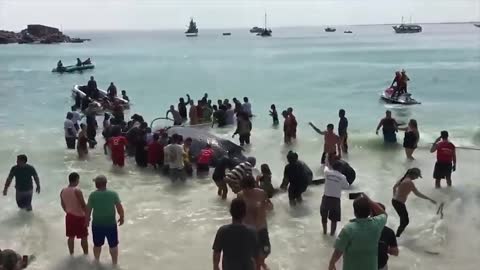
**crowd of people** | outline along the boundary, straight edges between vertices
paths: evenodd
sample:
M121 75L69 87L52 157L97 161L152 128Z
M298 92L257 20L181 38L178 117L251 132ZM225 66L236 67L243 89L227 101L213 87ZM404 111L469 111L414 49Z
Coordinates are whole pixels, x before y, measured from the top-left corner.
M226 200L229 189L237 196L229 205L233 223L220 227L213 243L213 269L220 269L220 259L224 269L268 269L266 259L272 250L270 243L267 223L267 212L273 209L271 198L280 192L286 191L292 208L303 202L302 194L316 181L307 165L299 159L299 155L291 150L287 155L282 184L276 189L272 184L272 175L268 164L261 164L261 174L254 178L253 170L258 162L253 156L239 162L229 155L223 156L213 164L214 149L208 143L196 157L191 155L192 138L184 138L178 134L169 134L167 129L153 131L141 115L135 114L126 123L123 110L118 109L104 115L102 134L105 140L104 151L110 154L113 166L124 167L126 156L134 157L137 166L157 169L168 174L172 181L185 181L188 176L192 176L195 167L197 176L208 175L211 167L215 167L212 176L219 197ZM338 260L343 257L343 270L362 269L368 270L387 269L388 254L398 256L396 237L400 237L409 223L409 216L406 205L410 193L436 204L436 201L424 195L416 189L414 181L422 177L420 169L411 167L393 187L392 205L400 218L400 224L396 232L385 226L387 218L384 205L373 201L365 193L358 194L353 203L355 218L346 224L338 235L328 269L334 270ZM74 172L69 175L69 184L60 193L61 205L66 214L65 218L67 242L69 253L74 254L74 239L79 238L84 254L88 254L88 227L90 223L94 246L93 251L95 259L99 260L101 249L107 239L113 264L118 262L118 226L124 223L124 210L117 193L107 189L107 178L101 174L94 179L96 189L86 202L79 187L80 175ZM309 123L315 132L323 136L324 144L321 163L324 167L324 194L320 203L320 214L323 233L328 234L328 223L330 220L330 236L336 236L337 223L341 221L341 203L342 190L348 189L355 179L355 172L346 161L341 160L342 154L348 153L348 121L345 110L340 109L337 134L333 124L328 124L325 131ZM191 126L207 123L222 126L237 124L234 135L239 135L240 145L250 144L252 128L252 107L246 96L242 105L235 97L231 105L228 99L220 100L214 106L206 93L196 104L187 94L187 101L180 97L177 109L173 104L167 112L173 116L173 125L181 125L189 121ZM79 158L87 158L89 149L95 148L98 126L95 113L85 110L82 117L75 106L67 114L64 126L67 149L77 149ZM14 178L18 208L32 212L33 181L36 185L35 192L40 193L40 180L34 167L27 163L27 155L19 155L6 181L3 193L5 196ZM430 151L438 153L434 171L435 186L439 189L441 179L446 178L448 187L452 185L451 174L456 168L455 146L449 141L448 131L442 131L440 136L432 145ZM403 129L388 110L378 125L377 132L382 128L385 143L396 143L396 131L405 130L404 147L407 158L411 159L420 137L417 122L413 119ZM289 144L296 140L297 121L291 107L281 112L284 119L284 143ZM276 107L273 103L269 112L275 126L279 124ZM108 91L109 95L116 96L116 88L112 82ZM96 89L96 83L92 77L87 88ZM81 123L83 117L87 120Z

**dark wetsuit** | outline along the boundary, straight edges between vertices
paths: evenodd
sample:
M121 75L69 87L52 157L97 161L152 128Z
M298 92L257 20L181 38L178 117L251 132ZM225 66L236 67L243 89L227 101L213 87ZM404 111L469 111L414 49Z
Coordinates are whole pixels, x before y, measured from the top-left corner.
M403 147L406 148L410 149L414 149L418 146L416 145L417 139L417 135L412 131L406 131L405 134L403 143Z
M88 115L86 116L87 132L87 137L90 144L90 148L94 148L94 147L97 143L95 139L97 130L97 123L95 115Z
M188 118L187 117L187 110L186 105L188 104L184 103L180 103L182 102L178 103L178 110L180 115L185 122Z
M288 191L288 196L290 201L298 200L302 200L301 194L306 191L308 184L308 177L302 163L297 161L293 163L286 165L284 171L284 183L282 183L283 188L284 187L289 184Z

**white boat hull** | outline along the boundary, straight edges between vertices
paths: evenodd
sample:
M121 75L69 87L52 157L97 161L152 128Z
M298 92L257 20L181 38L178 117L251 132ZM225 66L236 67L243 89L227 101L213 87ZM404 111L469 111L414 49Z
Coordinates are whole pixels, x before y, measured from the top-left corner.
M397 97L393 97L394 89L392 88L387 88L387 89L383 91L381 95L381 99L387 103L393 104L406 105L413 105L420 104L422 103L412 98L410 93L403 94Z

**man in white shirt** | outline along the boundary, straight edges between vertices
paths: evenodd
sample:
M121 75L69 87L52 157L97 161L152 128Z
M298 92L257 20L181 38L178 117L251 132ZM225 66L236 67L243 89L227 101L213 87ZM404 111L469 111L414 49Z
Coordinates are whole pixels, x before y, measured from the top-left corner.
M73 118L73 114L72 112L68 112L66 118L64 122L64 128L66 144L68 149L75 149L76 138L77 136L78 130L75 128L74 123L72 120Z
M320 212L322 219L323 233L327 235L327 219L330 219L331 223L331 230L330 235L334 237L337 225L337 224L341 219L341 201L340 201L342 189L346 189L350 186L345 176L339 171L341 168L341 164L337 162L332 163L334 164L326 164L324 172L325 177L324 194L321 204L320 208Z
M250 117L252 117L252 112L251 103L250 105L249 101L247 97L244 97L244 102L242 106L243 111Z
M181 146L182 137L177 134L174 134L171 139L172 140L171 144L167 145L164 149L164 156L165 156L164 160L165 164L169 167L169 175L173 183L178 179L182 181L186 180L184 169L184 157L185 153L182 144Z

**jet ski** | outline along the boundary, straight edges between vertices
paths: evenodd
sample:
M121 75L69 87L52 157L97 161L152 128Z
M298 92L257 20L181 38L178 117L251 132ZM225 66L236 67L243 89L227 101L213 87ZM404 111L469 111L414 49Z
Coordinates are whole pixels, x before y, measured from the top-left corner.
M395 97L392 96L394 92L395 91L393 87L392 87L385 89L381 95L381 99L387 103L393 104L408 105L413 105L420 104L422 103L418 101L413 98L412 98L410 93L405 93Z

